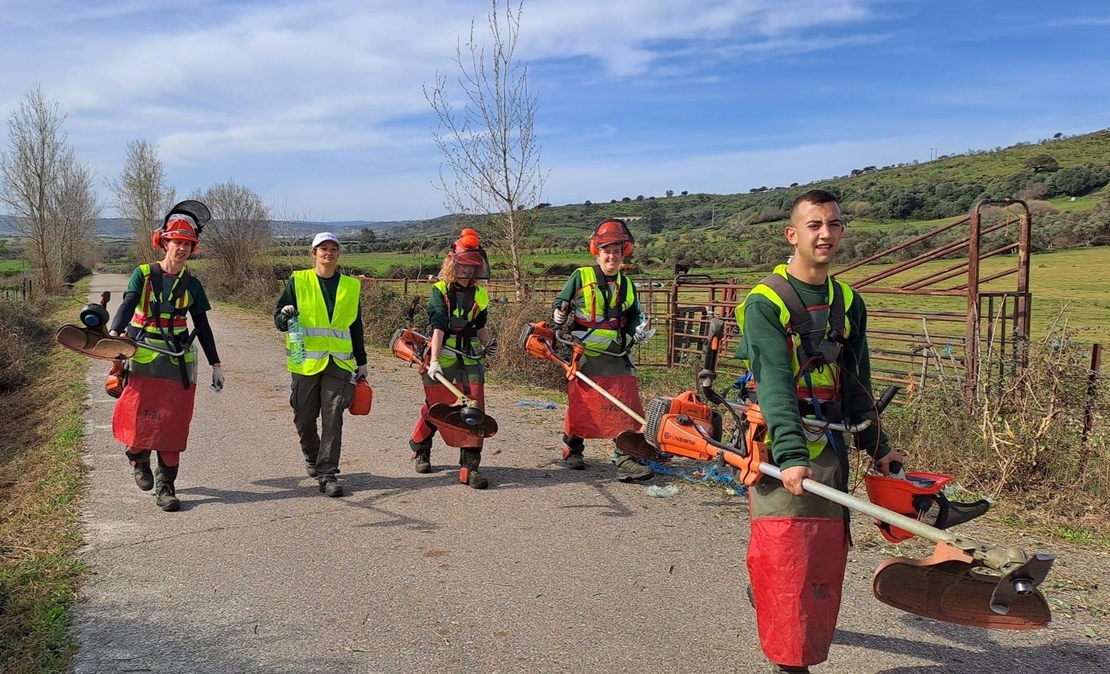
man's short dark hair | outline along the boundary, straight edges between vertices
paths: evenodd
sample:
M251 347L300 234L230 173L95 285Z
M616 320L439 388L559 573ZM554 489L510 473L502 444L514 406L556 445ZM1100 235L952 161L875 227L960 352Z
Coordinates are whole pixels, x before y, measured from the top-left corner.
M839 200L836 195L828 191L820 189L814 189L806 192L796 198L791 207L791 214L800 204L807 203L815 205L820 205L831 202L836 203L839 207Z

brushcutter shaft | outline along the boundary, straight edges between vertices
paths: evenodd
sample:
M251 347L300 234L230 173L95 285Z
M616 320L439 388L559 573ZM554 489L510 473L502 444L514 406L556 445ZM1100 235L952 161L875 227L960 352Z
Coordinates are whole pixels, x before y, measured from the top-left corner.
M950 543L956 540L957 536L947 531L936 528L851 495L811 479L803 479L802 484L803 489L830 501L862 513L931 541ZM781 480L781 473L779 467L763 461L759 466L761 472L765 475Z

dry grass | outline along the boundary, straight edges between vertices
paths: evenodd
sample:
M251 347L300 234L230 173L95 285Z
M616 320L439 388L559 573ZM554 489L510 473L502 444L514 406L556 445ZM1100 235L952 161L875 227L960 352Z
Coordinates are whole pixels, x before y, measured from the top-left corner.
M15 674L62 671L70 667L75 645L69 633L69 606L76 598L83 567L75 554L81 542L76 503L83 481L84 469L80 456L87 360L37 340L31 334L32 352L43 354L34 360L28 384L0 396L0 408L4 409L5 422L0 428L0 672Z

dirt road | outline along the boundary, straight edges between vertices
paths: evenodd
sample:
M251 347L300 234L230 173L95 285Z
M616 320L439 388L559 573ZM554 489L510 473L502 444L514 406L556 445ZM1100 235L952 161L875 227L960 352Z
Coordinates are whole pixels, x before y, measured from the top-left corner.
M502 389L489 392L488 408L500 423L500 435L488 442L483 465L493 487L482 493L456 483L457 452L435 444L432 475L414 474L407 442L423 394L415 373L383 355L371 356L372 415L347 418L341 471L347 497L327 499L304 474L292 422L282 340L270 324L222 307L210 313L228 383L223 394L200 388L189 449L183 456L178 486L183 511L163 514L136 485L109 425L114 401L102 391L106 364L95 362L89 376L87 459L92 471L83 507L90 574L74 622L81 645L76 672L286 673L295 672L765 672L752 613L744 599L747 517L744 501L722 489L677 483L681 491L673 498L649 498L643 485L619 484L599 442L588 447L586 472L562 469L558 449L563 411L516 406L526 395ZM837 641L821 672L1110 672L1107 641L1084 633L1107 634L1107 625L1078 610L1059 610L1049 629L1031 633L991 633L910 617L878 603L870 596L869 577L883 557L872 525L859 521ZM95 276L92 291L122 291L125 276ZM1053 579L1071 579L1066 550ZM1085 562L1105 574L1107 558L1094 556ZM1032 547L1013 532L995 532L994 536ZM1089 589L1074 589L1067 601L1077 604ZM206 382L211 372L204 363L199 380Z

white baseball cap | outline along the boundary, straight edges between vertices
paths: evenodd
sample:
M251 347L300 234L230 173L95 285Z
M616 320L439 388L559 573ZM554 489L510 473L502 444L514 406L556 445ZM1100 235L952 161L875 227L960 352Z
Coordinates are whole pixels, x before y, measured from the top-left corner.
M324 242L329 241L333 242L338 246L340 242L336 235L330 232L322 232L315 235L311 247L313 250Z

